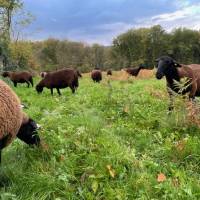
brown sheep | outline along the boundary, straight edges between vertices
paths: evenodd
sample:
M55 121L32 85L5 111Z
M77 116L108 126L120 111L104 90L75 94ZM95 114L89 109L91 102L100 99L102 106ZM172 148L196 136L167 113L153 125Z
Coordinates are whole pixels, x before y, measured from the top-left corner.
M94 69L91 73L91 77L94 82L98 82L99 83L102 79L102 74L101 70L97 69Z
M72 93L75 93L75 91L78 87L79 86L78 79L77 71L73 69L61 69L63 70L53 71L55 72L50 72L37 84L36 89L38 93L40 93L42 92L44 87L45 87L51 90L51 95L53 95L53 89L56 88L59 95L61 95L59 88L60 89L70 87L72 91Z
M136 77L139 73L142 68L143 70L143 67L139 66L141 67L130 68L126 68L125 71L132 76L135 76Z
M28 88L30 84L29 84L30 82L33 88L33 77L31 73L29 72L23 71L25 72L3 72L2 75L4 77L9 77L10 79L13 83L15 87L17 87L17 83L27 83Z
M166 77L167 85L168 92L170 97L170 101L169 110L173 110L173 106L172 91L176 92L176 93L184 95L184 94L189 93L189 98L194 100L195 96L200 96L200 65L196 64L185 65L177 63L177 62L170 57L166 56L162 56L156 60L158 69L157 68L156 77L158 79L162 79L163 75L164 76ZM182 78L187 78L188 80L184 87L185 88L180 88L175 82L175 81L180 82Z
M20 139L26 143L30 145L33 144L39 145L40 141L40 139L36 132L37 126L37 124L25 114L23 112L20 103L20 101L17 96L9 86L4 82L0 80L0 163L1 161L1 152L3 148L4 148L12 142L16 136Z
M110 75L111 76L112 74L112 70L110 69L108 70L107 71L107 75Z

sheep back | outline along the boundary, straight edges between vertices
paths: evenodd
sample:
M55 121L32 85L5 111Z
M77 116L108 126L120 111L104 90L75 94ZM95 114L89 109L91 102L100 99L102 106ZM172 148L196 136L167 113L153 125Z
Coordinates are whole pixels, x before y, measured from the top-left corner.
M32 79L32 76L30 72L11 72L10 75L10 79L13 81L20 82L18 83L22 82L23 84L24 81L28 81L31 77Z

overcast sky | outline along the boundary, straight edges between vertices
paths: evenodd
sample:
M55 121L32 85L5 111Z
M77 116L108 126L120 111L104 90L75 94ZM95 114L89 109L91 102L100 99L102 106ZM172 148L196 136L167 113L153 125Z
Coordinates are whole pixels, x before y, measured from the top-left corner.
M132 28L147 27L157 24L159 24L169 31L176 27L186 27L199 30L200 28L200 0L24 0L25 10L29 11L36 17L35 21L26 29L26 39L37 40L42 40L50 37L62 39L67 39L77 41L81 41L89 44L96 43L107 45L111 44L114 37Z

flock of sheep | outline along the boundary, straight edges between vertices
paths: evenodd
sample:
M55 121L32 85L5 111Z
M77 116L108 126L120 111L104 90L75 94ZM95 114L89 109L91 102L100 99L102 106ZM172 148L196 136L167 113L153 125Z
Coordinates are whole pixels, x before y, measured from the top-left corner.
M37 126L36 122L24 113L22 109L20 100L11 88L4 82L0 80L0 163L1 161L1 150L11 143L14 138L17 137L29 145L40 145L40 138L37 132ZM184 94L189 93L189 98L193 100L196 96L200 96L200 65L196 64L186 65L180 64L170 57L166 56L163 56L156 60L157 64L156 65L157 67L156 78L160 79L165 76L166 78L168 92L171 100L173 91L179 94ZM51 90L51 94L53 95L53 89L56 89L59 95L61 96L60 89L68 87L72 90L72 94L76 91L79 85L78 78L82 76L78 70L68 68L52 72L42 72L41 74L42 80L36 85L36 89L38 93L42 92L44 87L45 87ZM33 79L31 74L27 72L6 72L2 73L2 77L9 77L13 83L16 88L18 83L27 83L29 88L30 83L33 87ZM91 72L91 77L94 82L100 82L102 79L102 73L100 69L96 69ZM137 76L142 67L131 69L132 68L125 69L130 75ZM184 89L179 88L175 82L179 82L183 78L188 78L187 85L185 85ZM169 110L173 109L173 102L171 101L169 108ZM108 70L106 75L112 75L112 71Z

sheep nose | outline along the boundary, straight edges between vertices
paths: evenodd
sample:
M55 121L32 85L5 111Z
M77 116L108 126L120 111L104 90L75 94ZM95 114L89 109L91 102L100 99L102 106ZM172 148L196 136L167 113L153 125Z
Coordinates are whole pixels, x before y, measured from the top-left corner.
M156 73L156 78L158 79L162 79L163 75L164 74L158 73Z

